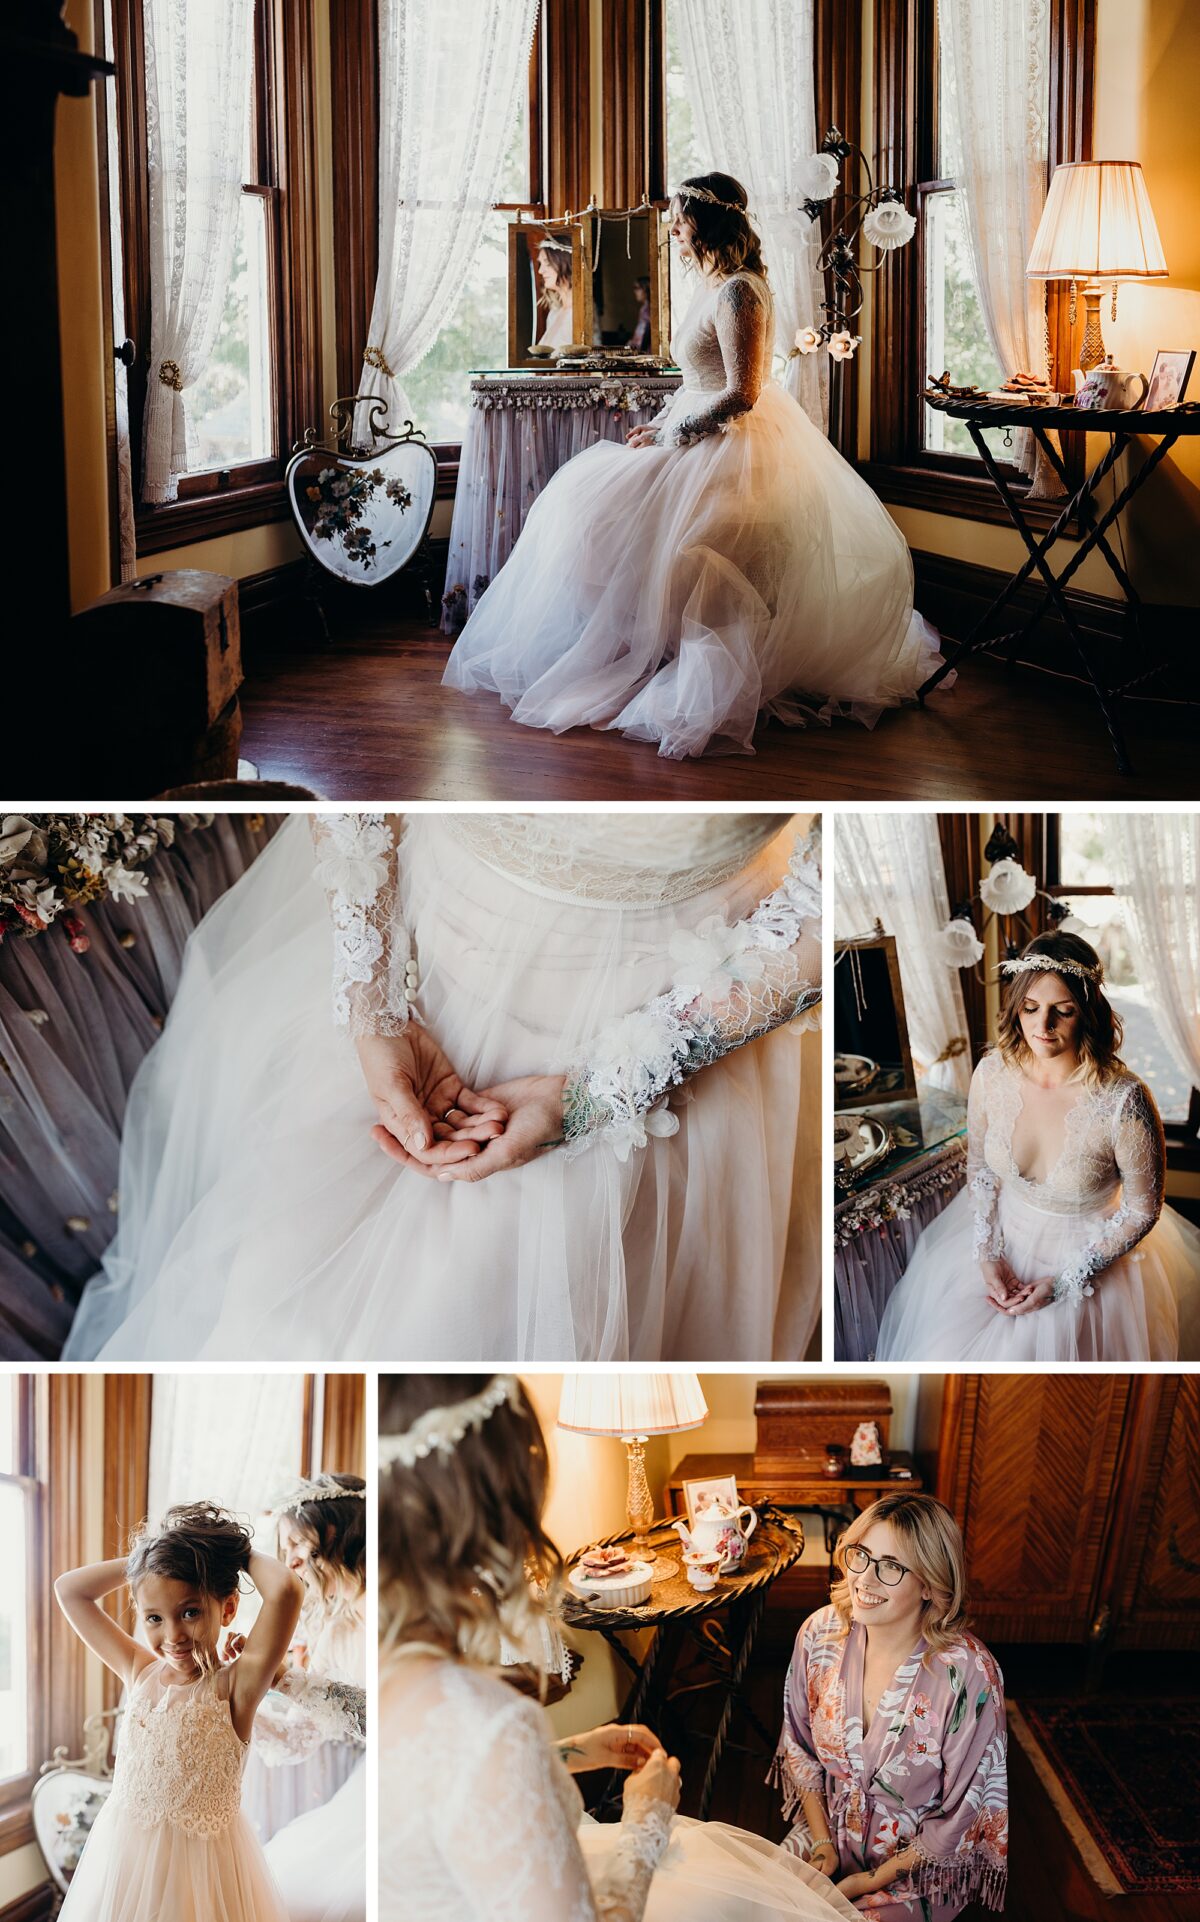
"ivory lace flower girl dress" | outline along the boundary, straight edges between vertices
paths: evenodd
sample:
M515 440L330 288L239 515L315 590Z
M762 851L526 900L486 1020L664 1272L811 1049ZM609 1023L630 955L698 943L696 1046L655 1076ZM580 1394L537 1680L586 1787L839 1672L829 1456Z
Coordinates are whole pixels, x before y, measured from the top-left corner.
M241 1809L241 1782L246 1749L232 1726L229 1698L231 1671L226 1668L185 1685L168 1681L168 1664L158 1660L142 1669L129 1691L120 1730L112 1790L95 1821L61 1911L61 1922L289 1922L259 1845Z
M698 290L671 343L685 380L657 422L653 448L596 442L560 469L533 505L509 559L474 608L446 666L445 685L497 692L519 722L557 732L585 724L653 743L669 759L699 755L710 745L748 753L760 714L795 723L844 711L871 727L884 709L911 697L939 660L936 632L913 610L913 570L907 543L877 497L788 394L771 380L774 306L766 278L744 271Z

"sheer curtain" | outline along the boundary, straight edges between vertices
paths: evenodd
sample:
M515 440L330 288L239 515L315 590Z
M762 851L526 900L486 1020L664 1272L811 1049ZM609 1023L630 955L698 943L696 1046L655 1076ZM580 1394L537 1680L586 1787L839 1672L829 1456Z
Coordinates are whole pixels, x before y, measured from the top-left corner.
M1175 1061L1194 1087L1200 1087L1200 815L1192 813L1114 814L1105 821L1116 854L1114 884L1130 903L1129 930L1137 955L1139 973L1150 991L1154 1019Z
M232 265L250 97L253 0L205 0L202 6L179 0L143 0L151 265L151 337L145 418L144 501L157 504L176 499L178 477L187 467L187 428L184 393L203 373L209 358Z
M839 814L836 833L835 933L843 939L870 932L877 917L896 940L912 1052L929 1085L967 1094L972 1067L964 1003L957 971L946 966L933 951L933 940L951 916L936 817L933 813Z
M938 22L952 94L947 130L952 151L943 163L959 184L972 272L991 346L1006 374L1020 370L1043 374L1047 365L1043 283L1026 280L1025 267L1046 196L1049 152L1050 44L1050 0L938 0ZM1026 473L1033 473L1036 447L1028 433L1017 436L1017 460Z
M747 188L752 215L761 233L776 304L777 352L786 354L798 329L818 323L824 284L816 268L820 228L797 209L810 190L809 165L815 146L813 0L742 0L734 7L725 0L673 0L679 12L681 49L698 142L709 167L732 174ZM826 428L828 416L827 355L801 355L787 362L783 383L819 427Z
M402 378L424 358L455 314L468 268L478 250L492 206L531 51L538 0L380 0L380 157L379 269L359 392L387 399L392 425L401 424L409 409Z

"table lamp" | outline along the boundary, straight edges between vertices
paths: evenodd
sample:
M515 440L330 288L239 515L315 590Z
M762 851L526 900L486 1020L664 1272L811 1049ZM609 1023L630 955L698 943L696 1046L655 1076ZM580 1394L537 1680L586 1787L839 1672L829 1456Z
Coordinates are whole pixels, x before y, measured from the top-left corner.
M565 1375L556 1426L570 1432L621 1439L625 1443L628 1467L627 1517L638 1559L647 1561L661 1580L678 1567L646 1551L645 1542L654 1520L654 1506L645 1470L645 1441L652 1435L680 1432L701 1426L709 1414L697 1375L685 1373L628 1373L616 1375Z
M1106 357L1099 315L1103 281L1112 282L1112 318L1116 318L1116 285L1120 279L1165 279L1168 270L1139 162L1124 161L1091 161L1060 164L1055 171L1027 264L1026 277L1036 279L1068 279L1071 283L1070 323L1075 321L1075 284L1082 281L1087 320L1079 365L1085 374Z

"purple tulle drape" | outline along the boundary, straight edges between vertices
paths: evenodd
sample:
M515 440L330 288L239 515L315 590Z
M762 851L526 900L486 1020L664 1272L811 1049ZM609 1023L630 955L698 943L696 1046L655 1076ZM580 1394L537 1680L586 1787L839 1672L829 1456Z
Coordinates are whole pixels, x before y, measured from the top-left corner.
M907 1216L893 1214L875 1226L864 1226L843 1245L835 1228L835 1358L841 1361L873 1361L880 1323L890 1294L906 1270L923 1230L942 1212L965 1184L966 1143L958 1140L922 1170L915 1182L927 1191L902 1197ZM854 1197L855 1210L866 1210L872 1190ZM895 1183L881 1183L881 1194L904 1184L905 1174Z

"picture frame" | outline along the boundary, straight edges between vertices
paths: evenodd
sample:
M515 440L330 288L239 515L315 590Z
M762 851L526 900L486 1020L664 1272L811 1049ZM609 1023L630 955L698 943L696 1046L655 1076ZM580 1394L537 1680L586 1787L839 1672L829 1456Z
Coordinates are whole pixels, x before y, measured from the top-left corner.
M1144 411L1150 412L1171 406L1183 400L1196 357L1195 350L1157 350L1144 403Z
M697 1520L702 1517L714 1500L723 1499L735 1509L741 1505L735 1474L682 1481L689 1526L693 1526Z

